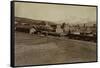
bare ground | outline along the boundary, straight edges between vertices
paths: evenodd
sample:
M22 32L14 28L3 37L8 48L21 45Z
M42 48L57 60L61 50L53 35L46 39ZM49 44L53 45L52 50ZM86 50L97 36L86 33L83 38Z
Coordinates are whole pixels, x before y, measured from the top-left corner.
M16 66L27 65L32 65L47 64L63 63L81 62L97 61L96 60L96 43L84 41L76 40L69 39L65 37L52 37L54 36L43 37L35 35L30 35L25 33L17 32L16 31L15 40L15 64Z

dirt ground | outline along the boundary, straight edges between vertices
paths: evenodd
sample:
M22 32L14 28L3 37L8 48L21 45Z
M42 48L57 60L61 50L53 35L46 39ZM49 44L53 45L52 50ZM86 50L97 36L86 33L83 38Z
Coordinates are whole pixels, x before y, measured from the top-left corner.
M66 37L62 37L46 36L48 37L44 36L30 35L26 33L16 32L15 37L15 64L16 66L31 65L49 64L62 63L66 63L79 62L83 62L96 61L96 43L84 41L76 40L69 39Z

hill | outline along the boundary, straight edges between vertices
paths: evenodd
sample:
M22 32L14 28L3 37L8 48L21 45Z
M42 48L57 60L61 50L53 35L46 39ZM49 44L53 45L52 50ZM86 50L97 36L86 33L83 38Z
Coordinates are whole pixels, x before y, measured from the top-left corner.
M21 23L34 24L44 24L55 25L55 23L50 21L40 20L36 20L27 18L19 17L15 17L15 21L19 22L17 23Z

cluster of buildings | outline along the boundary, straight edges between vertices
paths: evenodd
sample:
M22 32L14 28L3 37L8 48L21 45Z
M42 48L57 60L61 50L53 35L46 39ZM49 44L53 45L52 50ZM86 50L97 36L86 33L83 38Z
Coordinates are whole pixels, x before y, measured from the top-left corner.
M97 38L97 25L95 24L90 23L92 25L87 24L89 23L78 24L66 24L68 23L57 24L51 23L53 24L43 21L45 22L41 22L37 24L32 23L34 24L30 23L32 24L29 23L21 22L22 23L15 21L15 26L16 24L15 30L18 31L27 33L32 34L45 35L60 36L66 36L70 38L84 40L89 41L93 40L92 41L96 42Z
M37 25L35 24L31 24L31 25L27 23L21 23L18 25L16 24L18 24L17 20L15 23L17 26L16 27L21 29L22 27L23 31L25 29L30 30L32 28L36 29L37 30L41 30L42 33L42 31L53 32L61 34L69 34L69 33L73 34L77 34L90 35L96 35L96 31L98 31L96 29L97 25L95 24L90 25L92 26L88 25L86 24L88 23L84 24L68 24L64 23L60 24L51 24L51 25L47 23L43 24L39 24ZM33 26L34 26L35 27L33 27Z
M65 29L65 33L70 31L70 33L74 34L78 34L91 35L96 35L96 33L97 29L96 31L97 25L95 24L90 25L92 26L85 24L75 24L73 25L65 24L64 31Z

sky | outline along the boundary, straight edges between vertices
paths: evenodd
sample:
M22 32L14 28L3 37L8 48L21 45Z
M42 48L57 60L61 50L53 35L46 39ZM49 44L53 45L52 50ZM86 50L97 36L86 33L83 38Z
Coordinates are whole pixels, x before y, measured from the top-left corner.
M90 21L96 21L96 7L79 6L65 5L49 4L35 3L31 3L15 2L15 16L18 17L31 18L29 19L43 20L52 21L62 23L60 22L66 21L72 23L83 21L83 22Z

